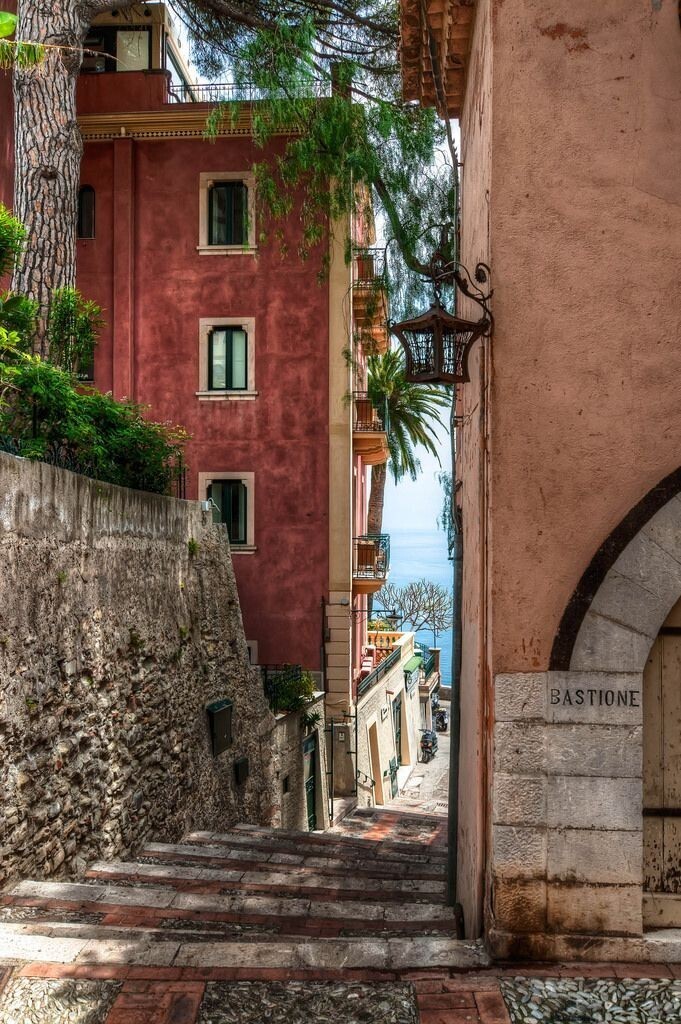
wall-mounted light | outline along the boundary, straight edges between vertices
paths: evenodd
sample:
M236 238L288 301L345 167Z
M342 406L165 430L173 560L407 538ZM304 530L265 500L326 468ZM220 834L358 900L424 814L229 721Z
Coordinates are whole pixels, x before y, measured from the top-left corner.
M437 252L429 266L429 275L433 282L435 300L426 312L409 320L390 324L390 328L404 349L406 361L405 378L412 383L453 384L469 381L468 362L469 353L477 338L490 335L493 325L493 318L488 306L493 291L483 292L477 285L488 283L490 270L486 264L478 263L472 278L465 266L457 262L448 262ZM442 288L448 284L482 307L483 315L479 321L468 321L447 311L442 304Z

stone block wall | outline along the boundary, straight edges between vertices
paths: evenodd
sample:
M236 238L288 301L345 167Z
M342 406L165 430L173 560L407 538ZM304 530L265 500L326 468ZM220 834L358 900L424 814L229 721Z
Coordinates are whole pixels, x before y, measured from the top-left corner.
M66 471L0 454L0 775L2 794L0 882L12 877L79 871L89 859L130 854L147 838L177 840L188 828L219 829L238 821L267 823L278 798L270 762L270 734L274 726L259 677L249 665L226 532L194 503L117 488ZM233 701L232 744L214 759L205 705L223 697ZM249 778L235 785L234 761L249 758Z
M638 673L547 672L496 676L495 685L495 711L491 873L492 877L491 944L497 955L543 956L568 955L593 942L592 936L642 936L642 676Z
M272 735L272 767L277 783L279 796L271 824L286 829L308 830L308 822L305 789L303 753L303 741L314 733L316 740L315 787L316 796L315 807L318 831L329 827L328 779L327 773L328 765L325 719L324 692L320 692L306 709L308 714L319 714L319 720L312 730L302 728L300 711L277 716L276 726Z

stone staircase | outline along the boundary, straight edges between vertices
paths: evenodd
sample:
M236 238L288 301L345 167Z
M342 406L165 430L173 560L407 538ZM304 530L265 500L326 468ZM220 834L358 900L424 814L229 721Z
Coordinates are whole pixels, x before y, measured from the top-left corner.
M334 834L300 833L243 825L223 833L191 833L180 844L148 843L135 861L96 861L79 881L22 881L8 886L0 898L0 963L57 963L85 969L85 965L130 965L139 967L185 969L256 968L325 973L332 977L353 970L398 972L439 967L462 969L481 966L487 961L480 945L456 939L453 911L444 904L445 850L417 843Z

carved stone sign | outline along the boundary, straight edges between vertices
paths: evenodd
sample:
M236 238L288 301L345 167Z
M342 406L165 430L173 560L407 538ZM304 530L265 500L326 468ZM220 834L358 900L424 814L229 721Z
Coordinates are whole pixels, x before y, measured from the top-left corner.
M608 708L612 707L623 708L641 708L641 690L627 688L621 689L574 687L549 687L549 703L554 706L595 707Z

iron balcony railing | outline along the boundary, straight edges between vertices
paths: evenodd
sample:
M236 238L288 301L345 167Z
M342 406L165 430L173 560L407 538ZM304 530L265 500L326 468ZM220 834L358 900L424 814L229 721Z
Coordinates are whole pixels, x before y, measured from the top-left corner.
M364 248L354 251L354 284L360 287L379 286L384 283L386 274L386 265L385 250L377 248Z
M280 664L276 665L259 665L262 675L264 692L272 710L275 714L280 711L289 710L288 706L290 699L302 686L303 674L302 666L298 664Z
M215 83L196 85L171 83L168 88L167 103L199 103L256 102L274 98L284 99L289 98L322 98L331 95L331 86L329 82L319 80L305 83L292 93L276 92L265 90L251 83Z
M426 680L432 674L435 668L435 655L423 644L415 640L414 643L414 649L416 654L420 654L422 659L422 666L424 670Z
M353 578L367 580L385 580L388 576L390 556L390 539L388 534L366 535L353 538Z
M387 431L388 425L387 400L383 399L380 403L375 403L370 397L368 392L353 392L353 430L359 432L374 432Z
M396 665L400 663L402 652L401 647L397 647L385 658L381 662L369 675L359 681L357 688L357 696L360 697L365 694Z

